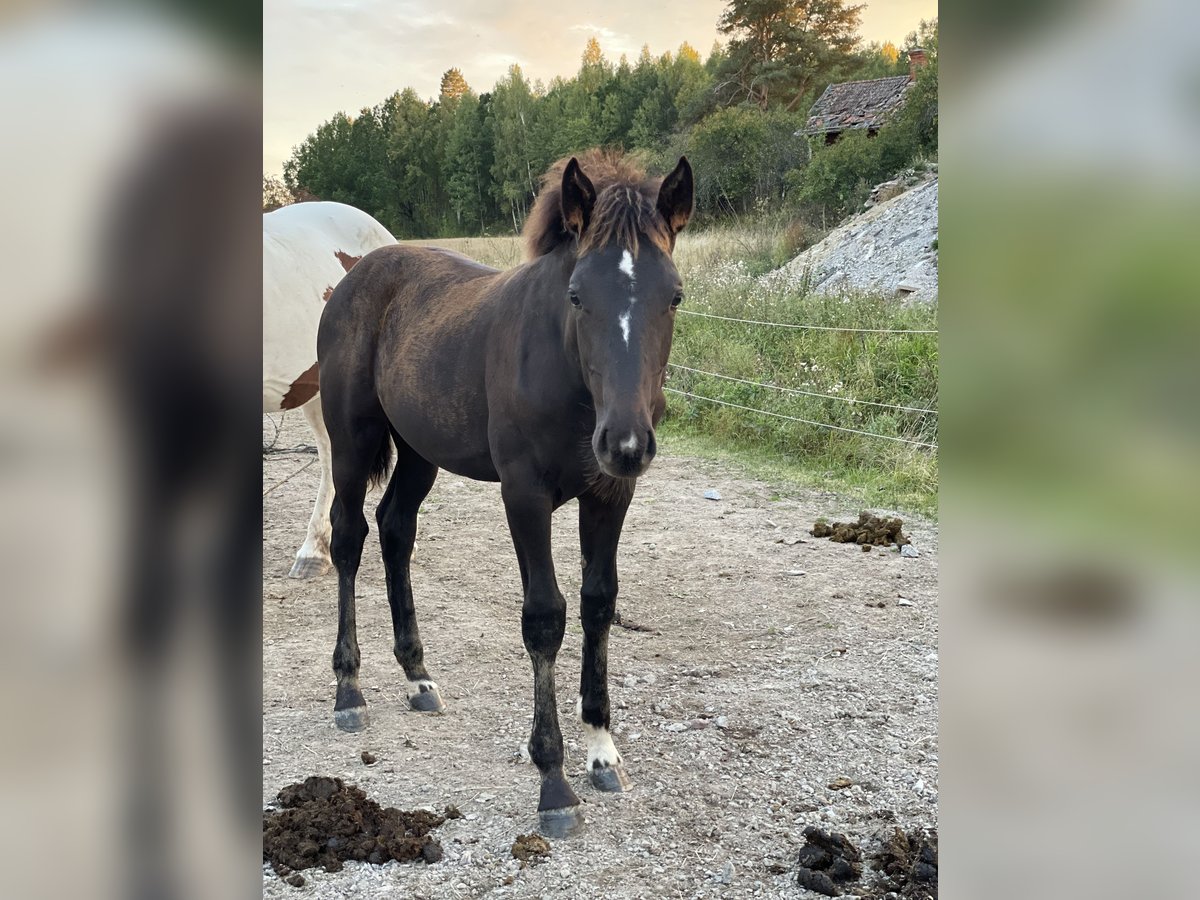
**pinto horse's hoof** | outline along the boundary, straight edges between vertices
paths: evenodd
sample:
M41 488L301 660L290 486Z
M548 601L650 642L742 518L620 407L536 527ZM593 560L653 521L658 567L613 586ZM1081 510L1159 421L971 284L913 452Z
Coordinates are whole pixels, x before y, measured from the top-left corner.
M594 788L603 792L619 793L626 792L632 789L633 783L626 773L622 765L618 764L595 767L589 770L589 778Z
M340 730L353 733L365 730L369 724L369 715L365 705L346 709L334 709L334 720L336 725Z
M445 712L446 706L441 697L436 685L431 682L422 682L411 686L416 689L409 695L409 704L414 711L440 713Z
M324 575L333 567L330 560L317 557L297 557L287 577L298 579L310 579Z
M585 823L579 806L570 806L565 808L539 811L539 830L544 836L554 839L561 839L569 837L579 832Z

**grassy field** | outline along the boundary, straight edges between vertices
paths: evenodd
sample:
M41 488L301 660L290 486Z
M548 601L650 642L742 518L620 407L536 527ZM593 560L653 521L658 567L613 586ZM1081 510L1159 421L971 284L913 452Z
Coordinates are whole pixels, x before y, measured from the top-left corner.
M937 334L881 334L775 328L681 314L677 319L668 391L668 411L659 433L664 450L735 460L756 474L800 486L818 487L850 495L864 506L913 511L936 517L938 476L937 451L921 444L937 444L937 412L938 390ZM807 294L802 286L769 274L793 255L795 237L776 225L731 228L681 234L675 257L687 291L681 313L703 313L768 322L879 329L936 330L936 306L901 307L896 301L874 296L825 297ZM507 269L521 261L521 245L515 236L413 242L451 248L487 264Z

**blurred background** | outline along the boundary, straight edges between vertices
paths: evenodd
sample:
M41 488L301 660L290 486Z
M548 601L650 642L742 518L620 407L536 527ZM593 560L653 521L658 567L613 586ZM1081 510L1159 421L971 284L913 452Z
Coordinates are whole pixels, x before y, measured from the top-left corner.
M1169 0L945 5L942 50L942 280L941 287L942 483L940 500L944 561L941 589L942 743L942 886L947 898L1192 896L1191 873L1179 865L1200 838L1200 806L1194 762L1199 756L1197 549L1190 525L1200 493L1197 405L1200 298L1200 62L1190 48L1200 17L1197 4Z
M6 896L238 896L259 891L260 514L253 440L260 337L256 186L261 175L260 10L238 4L16 3L0 11L1 171L6 173L0 252L6 270L0 360L0 547L10 624L0 632L8 684L0 766ZM942 9L944 252L941 256L942 470L942 878L949 898L1192 896L1186 860L1200 835L1197 556L1191 522L1200 493L1197 348L1200 344L1200 66L1193 48L1200 10L1184 0L955 5Z
M11 897L244 896L258 891L260 647L258 466L254 451L261 328L257 196L261 141L259 9L238 4L8 3L0 11L0 106L5 126L0 158L5 184L0 246L5 277L0 398L0 546L8 615L0 656L8 684L0 764L4 894Z

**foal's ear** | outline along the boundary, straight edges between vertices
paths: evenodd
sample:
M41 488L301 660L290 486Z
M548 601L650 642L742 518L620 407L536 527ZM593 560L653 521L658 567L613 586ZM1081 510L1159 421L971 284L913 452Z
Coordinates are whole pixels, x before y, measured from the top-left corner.
M692 213L694 192L692 169L686 157L681 157L678 164L672 172L663 179L657 201L657 208L670 229L673 236L685 227Z
M586 229L596 198L596 194L593 185L581 169L576 158L572 157L563 172L561 191L561 210L564 227L578 236Z

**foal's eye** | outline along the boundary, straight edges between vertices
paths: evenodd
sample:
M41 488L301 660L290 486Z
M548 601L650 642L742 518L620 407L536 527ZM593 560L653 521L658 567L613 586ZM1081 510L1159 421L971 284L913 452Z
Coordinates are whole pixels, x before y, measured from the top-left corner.
M671 306L673 309L678 307L682 302L684 298L684 295L682 291L677 291L671 301Z
M580 298L577 292L573 289L568 289L568 297L572 305L578 308L581 304Z

